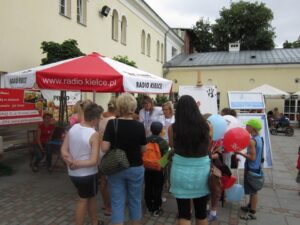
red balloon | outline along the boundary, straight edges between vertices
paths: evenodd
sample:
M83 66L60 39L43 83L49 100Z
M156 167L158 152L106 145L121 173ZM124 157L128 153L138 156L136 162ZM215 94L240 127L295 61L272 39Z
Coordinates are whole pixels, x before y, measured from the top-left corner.
M226 132L223 139L224 151L227 152L231 152L240 151L248 146L250 141L250 135L246 129L239 127L235 127L237 128L233 128Z
M222 188L223 190L231 188L235 183L237 179L235 176L222 176L221 178Z

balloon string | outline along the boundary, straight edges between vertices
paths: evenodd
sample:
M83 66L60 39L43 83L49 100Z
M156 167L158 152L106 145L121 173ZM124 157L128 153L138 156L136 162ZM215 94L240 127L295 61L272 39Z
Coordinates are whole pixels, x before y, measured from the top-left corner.
M212 146L211 144L210 152L212 153L217 144L217 141L213 141Z

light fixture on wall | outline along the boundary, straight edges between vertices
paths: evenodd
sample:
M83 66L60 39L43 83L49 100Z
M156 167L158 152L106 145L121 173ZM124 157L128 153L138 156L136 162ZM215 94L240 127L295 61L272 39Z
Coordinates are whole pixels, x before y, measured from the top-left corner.
M256 83L255 82L255 79L251 78L250 80L249 78L249 83L252 84Z
M103 6L100 12L99 11L100 15L107 17L110 11L110 6L109 8L106 4L105 6Z

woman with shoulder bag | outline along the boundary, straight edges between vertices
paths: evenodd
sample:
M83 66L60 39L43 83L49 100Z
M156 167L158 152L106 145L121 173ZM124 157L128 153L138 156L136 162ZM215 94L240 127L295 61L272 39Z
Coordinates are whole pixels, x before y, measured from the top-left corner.
M111 222L113 224L124 224L124 212L126 197L127 195L131 224L134 225L140 224L140 220L142 217L142 206L141 202L143 182L144 180L144 170L142 158L142 153L145 149L146 141L145 130L143 124L133 119L134 113L136 109L137 105L136 99L130 93L124 93L117 98L116 102L118 118L116 123L114 124L115 120L109 120L105 129L103 139L101 146L101 151L106 152L115 148L122 149L126 154L129 163L129 167L118 172L108 175L108 183L111 196L111 205L112 209Z

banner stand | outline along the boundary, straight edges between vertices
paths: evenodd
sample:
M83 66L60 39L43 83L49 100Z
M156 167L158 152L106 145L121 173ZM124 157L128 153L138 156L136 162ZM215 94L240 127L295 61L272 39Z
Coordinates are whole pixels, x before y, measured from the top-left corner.
M270 171L270 177L268 176L272 186L273 190L275 190L275 186L273 172L273 161L271 144L267 119L267 115L264 113L238 113L238 119L241 124L252 118L256 118L261 120L263 127L260 134L264 139L264 158L265 160L263 165L262 163L262 167L265 172ZM246 110L256 110L260 111L261 110L265 111L265 106L264 97L262 93L256 92L255 93L246 91L228 91L228 97L229 105L231 109ZM240 161L241 160L237 169L242 169L244 164L245 159L239 157ZM265 175L266 178L266 172Z

